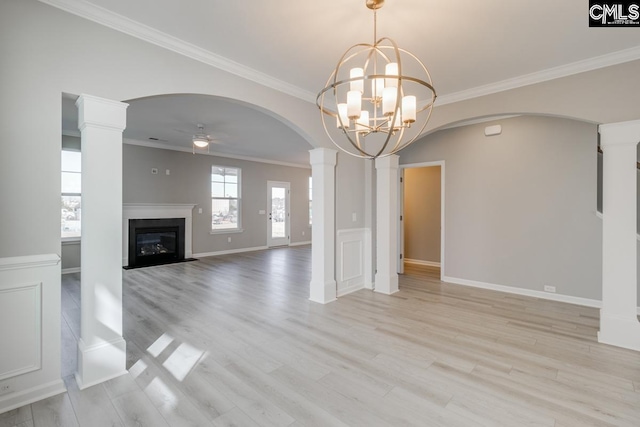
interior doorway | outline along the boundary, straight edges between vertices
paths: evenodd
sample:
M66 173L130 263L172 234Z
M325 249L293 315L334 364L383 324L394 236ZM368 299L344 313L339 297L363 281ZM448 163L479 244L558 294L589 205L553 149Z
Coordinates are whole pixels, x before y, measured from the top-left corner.
M398 244L399 256L398 273L403 274L405 264L414 264L432 267L440 267L440 279L444 278L445 263L445 161L438 161L415 164L401 165L400 187L398 192L400 213L399 218L399 240Z
M267 246L269 247L289 245L290 229L290 183L286 182L268 181L268 207Z

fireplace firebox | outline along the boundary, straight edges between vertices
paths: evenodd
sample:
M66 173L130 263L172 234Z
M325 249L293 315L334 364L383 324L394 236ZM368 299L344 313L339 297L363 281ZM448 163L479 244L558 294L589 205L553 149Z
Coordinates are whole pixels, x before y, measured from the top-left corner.
M129 263L128 268L165 264L185 261L185 218L163 218L161 219L129 219L129 238L128 253Z

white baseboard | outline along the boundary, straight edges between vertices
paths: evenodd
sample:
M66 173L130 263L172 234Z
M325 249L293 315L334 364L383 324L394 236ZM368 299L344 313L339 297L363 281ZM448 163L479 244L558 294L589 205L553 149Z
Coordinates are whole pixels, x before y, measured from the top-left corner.
M543 299L567 303L594 308L602 308L602 301L598 300L559 294L545 292L508 286L489 283L457 278L448 276L444 276L442 280L449 283L478 288L493 290L513 294L528 296ZM640 307L637 308L638 315L640 315Z
M420 260L411 259L405 258L404 261L405 263L409 264L426 266L435 267L441 267L441 266L440 262L436 262Z
M338 289L337 292L337 297L341 297L365 288L363 284L357 284L342 289Z
M61 379L45 384L41 385L22 391L5 395L0 397L0 414L41 400L63 393L67 391L64 383Z
M197 258L215 256L222 255L239 253L256 251L270 249L266 246L260 246L258 247L243 248L228 250L211 252L201 253L196 253L192 254L192 258Z
M74 273L80 273L81 271L81 267L75 267L73 268L65 268L61 270L61 273L62 275Z
M300 246L309 245L313 242L309 241L304 241L300 242L290 243L289 246Z

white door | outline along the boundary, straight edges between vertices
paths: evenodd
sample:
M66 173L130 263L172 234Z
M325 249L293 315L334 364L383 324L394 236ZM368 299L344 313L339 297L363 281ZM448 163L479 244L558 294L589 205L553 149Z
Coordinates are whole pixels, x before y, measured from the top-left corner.
M267 233L268 231L267 243L268 247L289 245L290 227L290 183L284 182L268 181L268 222Z

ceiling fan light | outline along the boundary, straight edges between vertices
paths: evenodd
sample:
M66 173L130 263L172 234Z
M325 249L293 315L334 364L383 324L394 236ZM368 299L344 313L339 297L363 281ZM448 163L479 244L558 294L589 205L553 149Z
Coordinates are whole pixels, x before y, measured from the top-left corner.
M209 143L208 139L195 137L193 139L193 143L196 147L203 148L207 147Z

